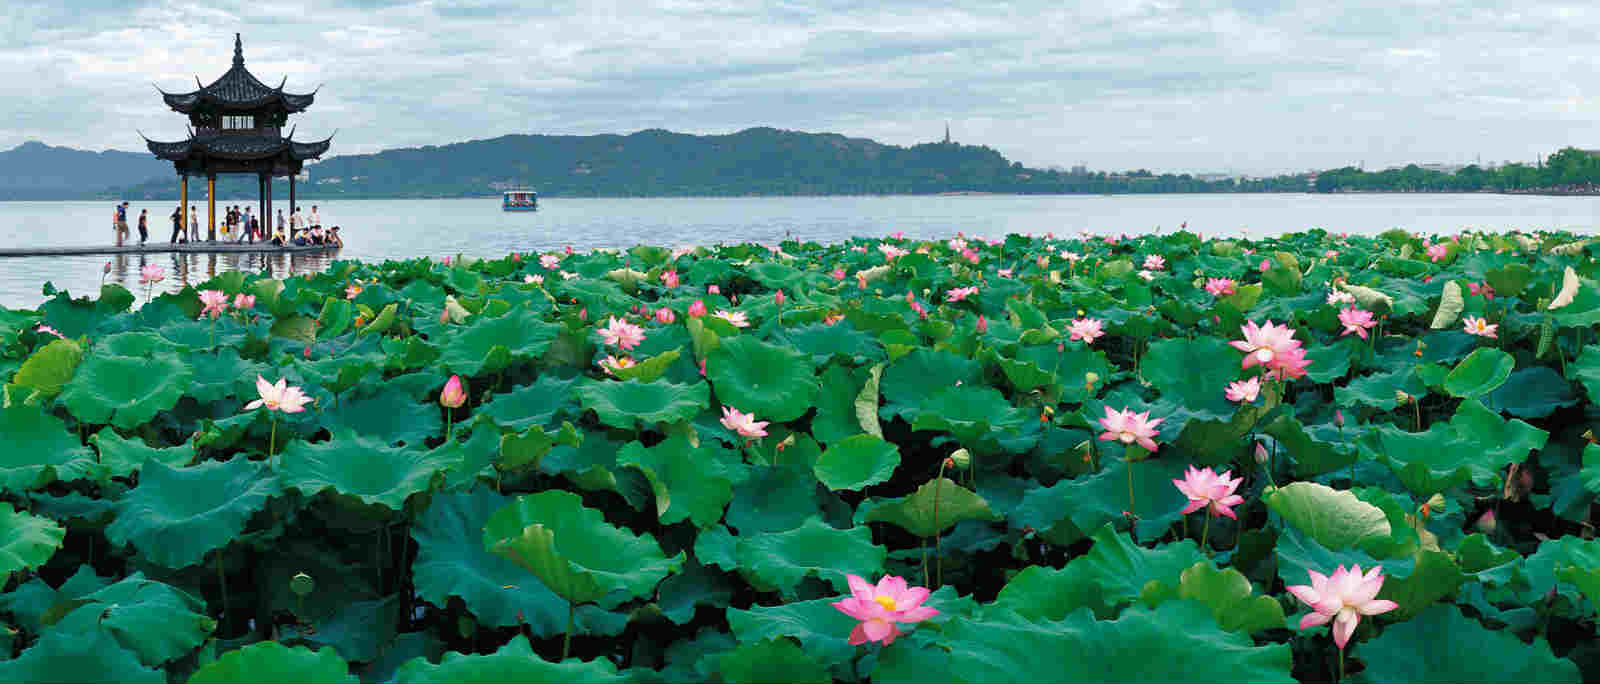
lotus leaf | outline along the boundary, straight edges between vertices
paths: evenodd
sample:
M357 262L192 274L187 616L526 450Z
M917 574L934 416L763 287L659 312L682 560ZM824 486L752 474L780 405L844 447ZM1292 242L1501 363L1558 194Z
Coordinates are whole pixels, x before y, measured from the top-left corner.
M583 381L575 389L584 409L594 410L603 424L632 430L636 421L669 423L689 420L708 407L710 387L704 382L683 385L662 381L647 384L635 381L613 382Z
M792 599L801 580L808 576L815 576L833 585L836 590L848 591L845 574L865 575L882 566L887 553L883 546L873 545L871 531L863 525L846 530L836 529L822 522L820 518L812 517L793 530L739 538L736 549L739 566L762 585L775 587L785 596Z
M922 403L913 424L914 430L942 430L950 432L964 444L974 445L982 438L993 432L1015 433L1026 424L1028 417L1023 411L1014 408L999 391L992 387L964 386L943 388Z
M1370 681L1443 682L1474 681L1571 682L1580 680L1578 668L1569 660L1555 657L1545 639L1536 637L1529 646L1507 631L1491 631L1465 616L1454 605L1440 604L1428 609L1410 621L1386 627L1380 635L1363 646L1362 657L1369 665L1363 676ZM1467 653L1485 656L1464 658Z
M544 354L557 337L559 326L541 321L538 314L525 307L496 318L479 318L462 329L444 345L440 362L452 372L467 376L496 372L516 361L532 361Z
M697 607L704 605L716 610L727 605L734 593L735 585L725 574L691 559L683 567L682 571L667 578L659 587L657 603L663 614L680 626L693 620Z
M582 506L580 497L569 492L554 490L519 497L493 514L482 529L483 545L510 558L534 574L555 592L573 603L592 602L613 591L622 591L628 596L642 596L682 564L683 553L667 558L653 539L637 536L607 523L600 511Z
M1381 509L1360 500L1351 492L1336 490L1314 482L1294 482L1279 488L1269 490L1262 496L1268 506L1292 525L1327 549L1335 551L1356 548L1371 540L1389 538L1392 527Z
M73 415L87 424L111 424L124 429L131 429L149 421L161 412L172 409L183 395L194 371L187 365L168 355L157 355L151 358L91 355L79 366L76 374L61 395L61 400Z
M250 682L272 681L287 684L354 683L360 680L349 673L347 664L331 647L315 651L303 646L286 647L275 641L265 641L223 654L220 658L197 669L188 681L194 684L244 684Z
M44 486L58 477L68 479L89 471L93 454L80 443L78 438L66 429L65 422L37 406L19 405L0 408L0 434L4 434L7 448L0 455L0 488L16 492Z
M138 572L69 604L76 606L66 615L69 620L74 613L90 613L95 615L94 621L123 647L134 652L143 664L154 667L188 654L208 638L217 622L207 616L205 602L171 585L146 579Z
M603 658L586 661L570 659L561 663L550 663L533 652L525 636L519 635L493 653L485 655L446 654L438 665L419 657L398 668L393 681L397 684L472 684L497 682L604 683L626 681L611 662Z
M437 451L425 451L421 446L393 447L378 439L367 437L346 429L338 429L329 441L313 443L296 440L286 445L279 459L279 477L283 487L296 489L308 496L330 490L341 495L352 496L367 504L377 504L393 510L400 510L408 497L428 490L443 470L453 464Z
M999 520L1000 516L996 515L982 497L946 478L938 478L925 483L910 495L884 503L868 512L863 519L864 522L889 522L919 537L932 537L965 520Z
M1443 389L1452 396L1468 398L1479 397L1494 391L1507 381L1516 365L1513 357L1504 351L1485 347L1474 351L1452 369L1443 384Z
M0 502L0 574L6 577L17 571L42 566L62 545L66 530L62 526L47 518L37 517L27 512L17 511L10 503Z
M162 670L141 665L135 652L120 645L110 631L99 626L97 611L76 611L43 633L39 640L14 660L0 661L0 682L69 682L80 683L109 682L147 682L158 684L167 682Z
M857 652L857 647L846 642L857 621L839 611L830 604L842 597L828 597L809 601L792 601L773 606L753 606L748 610L730 607L726 612L728 625L741 643L753 643L764 639L790 637L798 640L805 652L818 658L822 663L830 665L849 661Z
M57 339L36 350L18 369L12 383L39 391L44 398L55 397L72 377L84 354L82 347L75 340Z
M817 441L827 444L864 432L856 416L855 403L861 387L847 367L837 364L830 364L821 372L820 387L816 400L817 411L812 420L811 427L812 435ZM870 414L876 422L876 396L872 396Z
M1485 405L1523 419L1545 418L1559 409L1577 404L1580 398L1573 392L1572 385L1557 372L1546 366L1535 366L1514 371L1505 384L1484 398Z
M439 606L447 605L451 596L459 597L479 622L490 627L505 627L523 624L540 639L565 632L569 604L512 562L487 550L482 541L484 527L491 515L512 500L482 487L465 493L438 494L420 515L410 533L419 548L411 566L418 596ZM592 634L615 633L621 629L620 622L611 629L604 613L593 607L583 607L576 613L578 631Z
M852 363L859 363L881 361L885 356L882 345L870 335L857 329L847 321L832 325L812 324L783 329L775 335L775 339L811 356L812 364L819 366L837 357Z
M911 409L911 415L906 415L908 420L915 420L917 410L926 398L943 389L960 385L970 385L977 381L982 367L976 362L948 352L942 352L919 348L895 361L883 371L881 390L884 398L893 410L905 416L907 408Z
M1209 562L1199 562L1182 573L1178 590L1178 599L1199 601L1209 607L1217 623L1223 630L1248 634L1267 629L1284 628L1286 623L1282 605L1269 596L1252 596L1253 590L1249 580L1234 568L1218 569Z
M266 504L267 499L278 494L280 487L277 477L268 473L264 465L237 456L227 461L211 462L176 470L156 461L147 461L141 470L139 486L118 503L118 518L104 530L107 537L114 545L132 544L143 557L166 568L178 569L200 563L206 553L225 546L239 536L249 518ZM181 535L171 534L174 529L185 530Z
M375 395L361 398L341 398L337 404L325 412L324 419L327 423L388 444L399 442L420 447L427 438L441 436L444 430L443 417L437 403L421 403L402 391L393 391L393 387L386 387L387 391L381 391Z
M820 515L817 500L817 482L810 467L784 466L753 468L747 480L735 484L732 501L726 516L727 525L735 529L743 537L795 529L811 516Z
M1206 606L1192 601L1168 601L1152 609L1133 607L1115 621L1095 621L1088 611L1077 611L1060 622L1036 622L1007 611L991 611L983 621L956 621L946 628L941 640L953 645L950 674L963 681L1068 682L1122 681L1127 682L1212 681L1290 682L1291 653L1287 644L1256 647L1248 635L1220 630Z
M1187 464L1160 459L1130 463L1120 460L1110 461L1104 464L1099 472L1061 481L1053 486L1031 489L1008 517L1013 528L1029 526L1044 533L1053 543L1070 544L1110 521L1125 520L1123 512L1129 510L1128 467L1133 469L1134 513L1139 515L1139 534L1141 538L1165 534L1172 524L1182 517L1179 512L1187 503L1187 498L1173 486L1171 480L1181 478Z
M871 368L867 379L863 387L856 397L854 402L855 414L862 432L882 438L883 434L878 418L881 375L883 368L881 363Z
M723 471L738 460L736 454L707 442L696 448L680 433L646 449L641 442L631 442L617 454L617 466L638 468L650 482L654 491L658 520L665 525L689 519L699 528L709 527L722 519L725 507L732 498L732 483Z
M99 465L106 477L126 477L136 472L148 460L156 460L169 467L180 468L196 459L196 449L192 441L179 446L159 448L150 447L139 437L124 438L113 428L107 427L90 437L90 441L99 452Z
M821 664L801 650L795 642L779 638L746 643L721 656L719 666L723 681L733 684L745 683L754 684L769 682L817 683L828 684L834 680Z
M718 397L722 403L753 413L763 420L786 421L801 417L812 405L818 388L812 365L805 356L786 348L762 342L748 335L723 340L719 347L708 355L706 363L707 375L716 388Z
M839 441L822 453L813 469L819 481L831 489L856 490L888 480L901 460L897 446L878 437L866 434L858 434Z
M497 395L490 401L482 405L480 412L491 417L500 427L518 431L523 431L536 425L549 425L559 417L566 416L576 418L580 410L573 396L574 389L580 382L578 378L563 379L552 375L541 375L534 383L520 387L508 393Z
M1211 337L1202 337L1197 339L1173 338L1152 343L1141 361L1140 369L1142 376L1162 392L1163 397L1171 397L1198 413L1214 418L1225 418L1233 414L1234 408L1221 390L1230 381L1237 380L1239 371L1235 364L1228 362L1240 355L1223 340Z
M1205 559L1194 543L1185 540L1158 550L1146 550L1108 524L1093 533L1094 545L1087 554L1071 561L1061 571L1036 566L1030 567L1007 584L996 598L996 605L1031 618L1062 619L1082 607L1089 607L1102 616L1111 617L1120 606L1136 599L1148 584L1154 582L1176 587L1180 585L1181 573Z

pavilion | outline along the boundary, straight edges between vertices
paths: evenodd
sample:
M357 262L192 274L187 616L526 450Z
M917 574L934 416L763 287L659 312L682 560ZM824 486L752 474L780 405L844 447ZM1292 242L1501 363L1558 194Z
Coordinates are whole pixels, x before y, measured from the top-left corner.
M298 142L280 133L290 114L301 112L313 104L315 93L295 94L283 91L286 78L275 88L265 85L245 68L241 37L237 32L232 67L210 85L202 85L196 76L197 90L186 93L169 93L156 87L171 110L189 116L189 138L175 142L145 141L149 150L159 158L173 162L180 179L180 197L183 226L188 226L188 177L201 175L207 179L207 240L216 241L215 183L217 174L254 174L258 177L259 215L265 234L272 235L272 177L288 176L291 216L295 208L295 180L306 160L318 158L329 149L332 137L316 142Z

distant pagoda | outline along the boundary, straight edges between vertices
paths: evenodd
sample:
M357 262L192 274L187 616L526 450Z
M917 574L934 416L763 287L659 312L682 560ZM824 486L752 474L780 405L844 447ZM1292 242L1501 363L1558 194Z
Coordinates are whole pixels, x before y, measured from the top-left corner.
M295 178L301 171L305 161L318 158L329 149L332 137L316 142L299 142L281 133L290 114L302 112L314 103L315 92L300 94L284 92L285 79L275 88L265 85L245 68L241 37L237 32L232 67L210 85L202 85L196 76L197 90L186 93L169 93L157 87L167 107L189 117L189 138L175 142L145 141L150 152L162 159L172 161L181 180L180 191L184 226L188 224L188 177L201 175L207 179L208 240L216 240L215 180L218 174L255 174L258 178L260 220L267 235L273 234L271 186L273 176L289 177L291 216L295 208Z

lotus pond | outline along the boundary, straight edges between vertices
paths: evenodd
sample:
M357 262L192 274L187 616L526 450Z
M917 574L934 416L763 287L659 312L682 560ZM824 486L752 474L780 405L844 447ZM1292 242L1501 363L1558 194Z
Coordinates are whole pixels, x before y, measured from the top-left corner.
M1572 681L1600 679L1600 551L1592 503L1600 489L1600 439L1590 430L1600 379L1598 244L1567 234L1345 237L1314 231L1261 240L1205 240L1189 233L1108 240L1011 236L1003 241L862 239L831 245L800 243L355 263L284 281L233 272L174 295L108 285L93 299L46 288L38 310L0 310L0 479L1 681L1333 681Z

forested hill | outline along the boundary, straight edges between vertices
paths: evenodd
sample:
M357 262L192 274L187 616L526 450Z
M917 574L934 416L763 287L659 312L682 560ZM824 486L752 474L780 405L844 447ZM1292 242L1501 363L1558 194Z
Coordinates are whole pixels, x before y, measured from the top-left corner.
M95 152L53 146L31 141L9 150L0 150L0 199L55 199L78 198L110 188L160 179L177 179L172 164L148 154L113 150Z
M806 133L754 127L729 135L690 135L655 129L624 135L564 136L516 135L438 146L386 150L373 154L335 156L307 168L311 182L299 185L302 198L421 197L491 196L515 186L533 187L544 197L711 196L865 194L923 194L953 192L1040 193L1201 192L1239 190L1232 182L1206 183L1185 175L1069 173L1026 168L988 147L936 142L904 147L830 133ZM123 189L124 196L149 199L168 198L175 191L164 181ZM224 195L253 196L256 190L237 178L218 181ZM280 181L276 194L287 193Z

